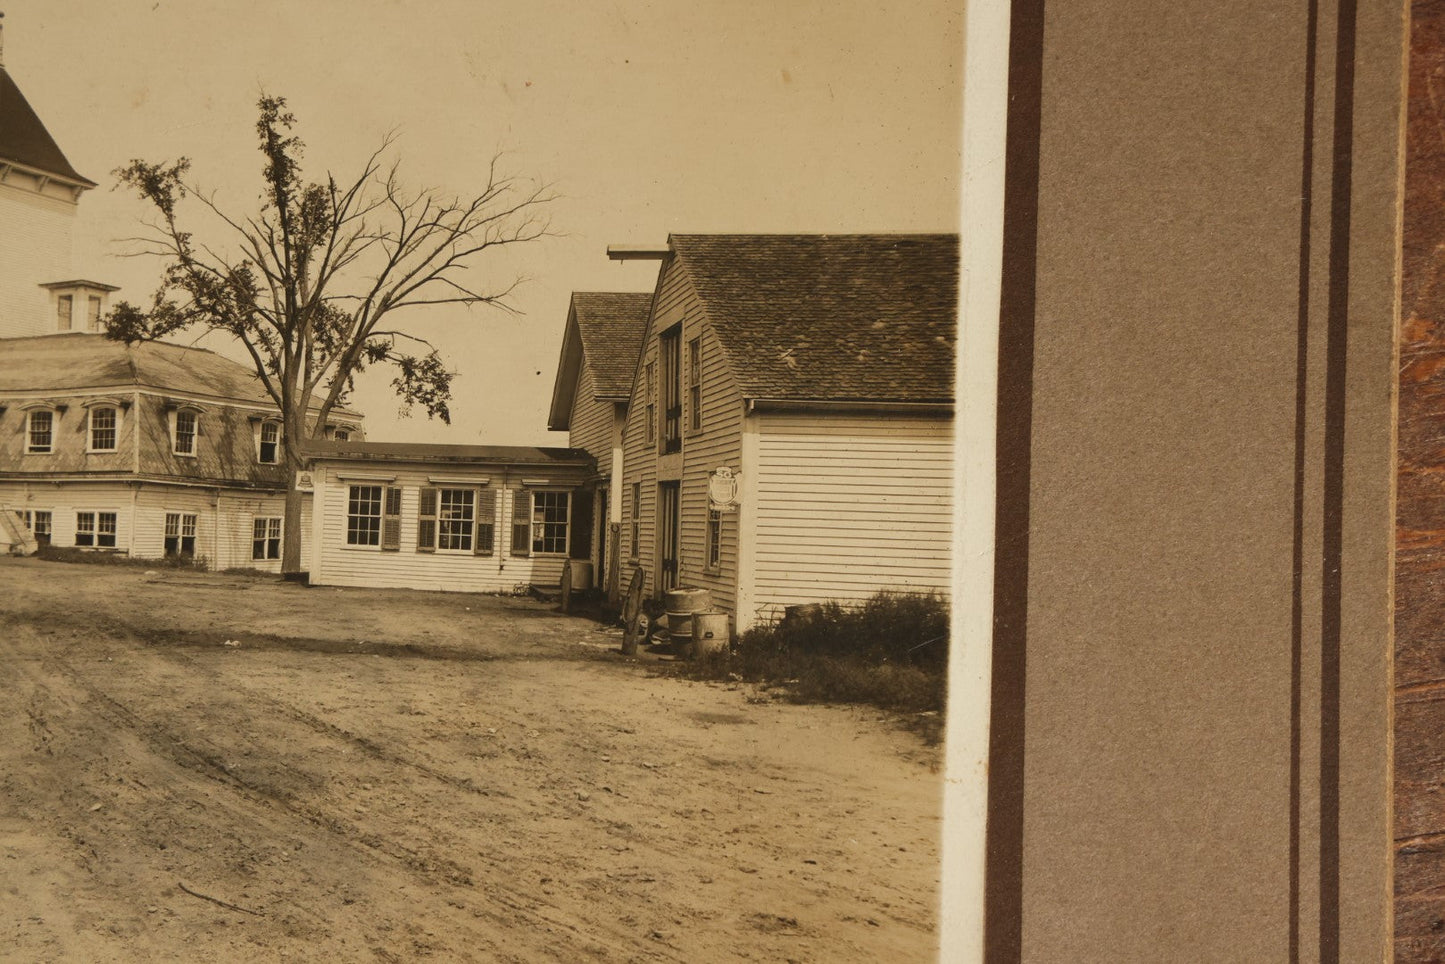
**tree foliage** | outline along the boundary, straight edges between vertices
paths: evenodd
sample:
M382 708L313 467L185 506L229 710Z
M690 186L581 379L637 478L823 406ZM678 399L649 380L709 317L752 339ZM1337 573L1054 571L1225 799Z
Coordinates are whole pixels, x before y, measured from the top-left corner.
M261 96L256 131L263 160L261 206L248 216L229 213L194 185L189 159L158 163L136 159L114 172L121 185L132 189L155 209L146 234L132 239L134 255L162 258L162 280L148 306L120 302L106 319L108 337L128 343L198 330L227 334L243 345L284 422L283 448L288 469L301 467L304 440L321 436L334 409L344 404L358 374L371 366L391 366L394 389L406 409L420 405L428 415L449 422L452 374L431 342L402 327L415 308L442 305L493 305L511 311L506 301L518 282L487 288L471 278L487 252L535 240L549 233L545 207L553 198L547 187L500 173L496 156L484 167L485 182L475 196L449 196L435 190L408 190L400 181L389 135L350 180L306 181L301 170L304 147L283 97ZM299 494L288 490L283 566L288 572L299 568ZM189 201L213 224L205 240L182 226L182 212Z
M484 188L473 197L448 197L432 190L407 191L399 180L397 163L383 161L393 145L389 136L366 161L359 175L343 185L329 174L322 183L304 181L301 166L303 146L283 97L262 96L256 129L264 161L261 209L246 217L227 213L191 182L189 159L158 163L136 159L114 172L121 184L135 190L159 214L134 253L164 258L161 284L147 307L120 302L107 319L108 336L127 342L161 338L189 329L208 329L231 335L246 348L268 393L287 417L288 435L320 433L334 407L343 404L358 372L382 363L394 368L393 387L406 406L421 405L429 415L449 422L452 375L431 343L399 327L395 317L404 309L443 304L488 304L504 308L517 282L487 290L470 281L469 272L488 250L538 239L549 230L543 207L552 199L546 188L499 174L496 157L488 163ZM202 241L181 226L181 207L193 199L229 230L229 241Z

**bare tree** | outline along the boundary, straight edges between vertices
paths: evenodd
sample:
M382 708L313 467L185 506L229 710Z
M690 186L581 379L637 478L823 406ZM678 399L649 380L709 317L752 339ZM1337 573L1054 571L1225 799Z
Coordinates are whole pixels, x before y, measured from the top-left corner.
M288 473L282 567L288 573L300 570L300 494L295 487L305 441L322 437L332 411L344 403L358 373L369 366L389 365L396 371L392 386L407 407L420 404L430 416L449 422L451 374L431 343L401 327L400 311L430 305L494 305L505 309L516 282L492 291L469 279L469 272L488 250L535 240L549 233L543 207L554 198L546 187L499 174L496 157L489 164L483 189L474 197L449 197L433 190L408 191L399 183L397 163L384 161L393 141L388 136L349 183L304 183L301 176L302 141L291 133L295 120L282 97L262 96L256 128L265 162L261 209L250 216L228 214L189 181L189 160L158 164L135 160L115 172L121 183L136 190L159 214L133 253L164 258L163 280L148 309L120 302L107 318L107 336L127 343L160 338L187 329L207 329L232 336L244 346L282 419L284 463ZM191 197L217 218L218 231L230 241L202 242L179 225L178 208Z

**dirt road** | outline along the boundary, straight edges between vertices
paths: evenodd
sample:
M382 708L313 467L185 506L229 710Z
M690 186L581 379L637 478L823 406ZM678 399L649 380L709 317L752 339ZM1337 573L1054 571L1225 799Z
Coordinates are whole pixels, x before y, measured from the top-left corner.
M867 711L766 702L750 689L677 681L612 653L618 638L528 600L386 591L307 589L263 578L0 559L0 961L286 960L291 961L926 961L934 958L941 781L937 753Z

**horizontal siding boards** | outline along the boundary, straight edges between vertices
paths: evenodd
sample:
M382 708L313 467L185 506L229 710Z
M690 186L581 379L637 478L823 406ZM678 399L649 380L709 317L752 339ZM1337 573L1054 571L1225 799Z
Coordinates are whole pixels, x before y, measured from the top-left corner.
M683 324L684 358L691 339L702 338L702 415L700 432L684 432L684 465L681 492L681 542L679 583L709 589L715 607L734 614L736 610L738 548L737 511L723 513L720 567L715 573L706 571L706 524L709 504L708 479L719 466L741 471L742 402L738 387L700 306L686 315ZM684 426L692 425L685 401Z
M116 550L123 552L130 546L133 535L137 530L132 509L132 488L119 482L70 483L58 485L11 482L0 484L0 504L18 511L49 511L52 515L52 545L63 547L75 546L76 512L115 512L117 519Z
M759 442L757 553L755 567L758 603L765 614L777 615L784 606L830 599L859 601L881 589L948 592L952 514L952 423L947 419L814 415L762 415Z
M563 555L541 554L519 557L510 555L512 490L503 488L503 471L467 471L449 466L445 473L448 479L477 479L490 478L489 488L496 490L494 522L495 553L481 556L469 550L417 552L417 522L422 487L467 488L462 482L431 483L428 478L438 470L425 468L370 464L355 474L394 476L393 482L350 481L337 478L335 465L317 471L317 485L324 488L322 544L311 551L321 553L320 581L327 585L388 587L446 591L483 592L511 591L526 584L555 585L560 582L565 559ZM400 551L382 551L376 547L354 547L346 545L348 493L351 484L391 485L402 489ZM352 474L343 468L341 475ZM546 475L557 474L548 468Z
M284 496L260 497L227 493L220 497L218 508L219 515L215 538L214 567L220 569L235 567L252 568L269 572L280 572L280 560L256 560L252 559L254 520L258 517L284 518ZM302 520L302 532L306 533L309 523L309 503L303 503ZM306 541L303 537L303 555ZM302 569L306 568L303 558Z
M615 402L609 401L599 401L595 399L596 381L591 369L584 361L579 378L569 425L569 446L586 450L597 461L597 473L604 478L610 474L612 462L612 439Z

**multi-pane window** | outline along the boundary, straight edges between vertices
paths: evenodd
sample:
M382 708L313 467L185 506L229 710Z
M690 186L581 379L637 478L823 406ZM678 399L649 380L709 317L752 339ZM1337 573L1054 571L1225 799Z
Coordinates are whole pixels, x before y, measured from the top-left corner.
M656 406L655 363L649 360L645 367L645 440L648 445L656 444Z
M176 455L194 455L198 423L196 412L184 410L176 410L174 418L174 438L173 450Z
M570 493L561 491L539 491L533 493L532 551L536 553L565 553L568 549L568 532L570 501Z
M695 338L689 341L688 354L688 412L689 432L700 432L702 425L701 396L702 373L701 339Z
M90 332L98 333L103 330L101 320L101 298L97 296L89 296L87 303L87 327Z
M704 568L709 571L718 571L721 567L722 515L721 511L716 509L708 509L706 528Z
M471 489L440 489L439 494L439 503L437 523L438 531L438 550L472 551L475 491Z
M382 485L351 485L349 489L347 517L347 545L378 546L380 542L382 511Z
M117 446L117 409L108 407L91 409L89 414L90 446L91 451L115 451Z
M349 441L350 434L348 430L342 429L338 429L334 431L333 438L336 441L342 442Z
M59 331L68 331L72 329L73 321L73 295L60 295L57 299L57 326Z
M167 513L165 517L164 540L164 553L167 558L186 557L194 556L196 547L196 535L197 515L188 513Z
M76 520L75 545L79 547L100 547L111 548L116 547L117 517L115 512L87 512L77 512Z
M253 521L253 539L252 560L275 560L280 558L282 519L278 517L256 517Z
M265 464L277 464L278 456L280 441L280 425L272 421L261 422L260 431L258 461Z
M54 413L46 410L31 411L28 416L27 441L27 452L34 454L44 454L52 452L54 421Z
M630 532L630 558L636 560L639 556L640 526L640 504L641 482L633 482L631 493Z
M681 370L681 330L678 326L659 337L659 351L661 363L662 398L661 402L663 413L662 447L665 453L681 450L682 379Z
M50 511L38 511L24 510L23 515L23 521L38 543L42 545L49 545L51 541L52 525L52 515Z

